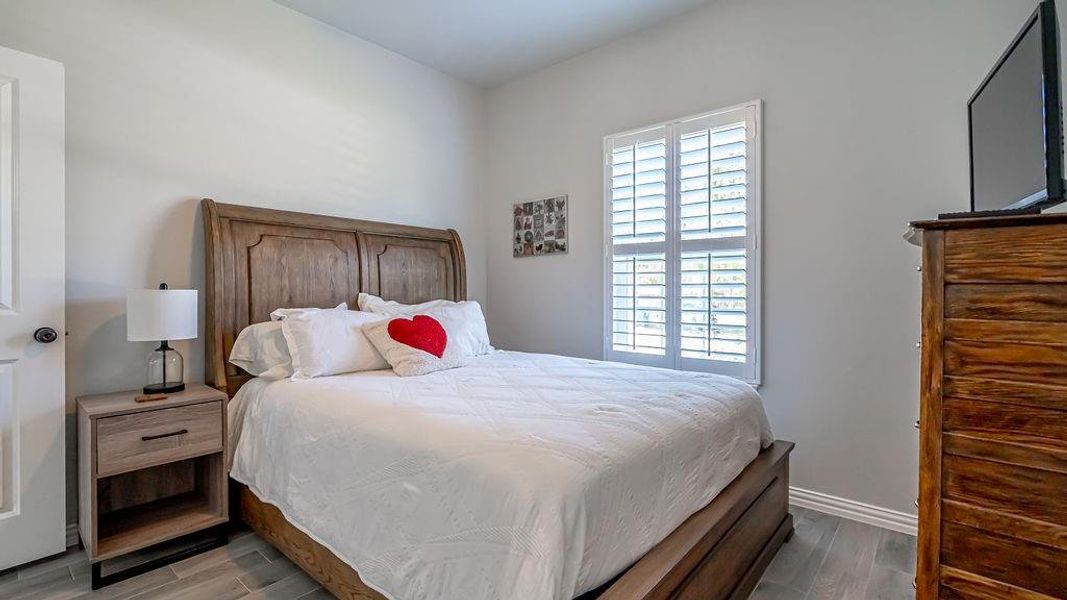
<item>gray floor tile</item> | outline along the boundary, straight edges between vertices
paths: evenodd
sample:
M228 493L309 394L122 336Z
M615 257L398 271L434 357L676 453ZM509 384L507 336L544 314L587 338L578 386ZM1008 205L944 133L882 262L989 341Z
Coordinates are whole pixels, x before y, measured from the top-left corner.
M322 588L319 589L298 597L301 600L335 600L335 597L329 592Z
M881 530L872 526L842 519L833 541L811 589L806 597L810 600L849 600L863 598L876 553Z
M25 578L21 577L14 582L5 585L0 591L0 598L7 600L67 600L81 594L83 590L83 586L88 580L76 580L72 577L68 568L64 565L57 568L47 570L37 575Z
M247 596L247 600L288 600L299 597L319 589L319 584L301 570L275 583L256 591Z
M915 600L915 593L912 574L878 566L874 566L864 596L865 600Z
M178 593L167 597L175 600L231 600L247 596L250 592L238 579L222 577L182 590Z
M236 579L255 568L269 562L255 550L244 555L209 566L163 586L136 596L137 600L175 600L181 598L209 598L224 597L240 597L229 595L239 591L238 587L244 589L244 595L249 591Z
M247 544L238 545L234 544L214 549L188 558L172 564L171 566L178 578L185 578L205 569L228 562L232 562L247 554L255 553L264 562L270 562L254 548L249 548Z
M117 583L95 591L89 591L89 585L88 581L83 586L85 593L76 597L76 600L124 600L157 588L177 580L176 576L169 567L163 567Z
M298 567L287 559L280 558L272 562L258 566L239 578L242 584L251 591L255 591L269 586L299 572Z
M888 530L883 530L875 560L875 565L907 573L914 574L916 565L916 538L912 536Z
M764 579L790 588L803 596L812 586L821 567L840 524L840 518L811 511L793 509L795 534L789 542L783 545L765 573Z
M804 594L790 587L764 580L757 585L757 586L748 600L794 600L799 598L803 598Z
M18 569L19 579L29 579L56 568L65 567L79 563L88 564L87 558L84 551L76 547L72 547L65 552L58 555L40 560L23 566Z
M269 561L274 561L284 557L280 552L263 539L251 532L247 532L246 534L234 537L228 546L232 549L234 554L239 554L245 549L258 551L262 555Z

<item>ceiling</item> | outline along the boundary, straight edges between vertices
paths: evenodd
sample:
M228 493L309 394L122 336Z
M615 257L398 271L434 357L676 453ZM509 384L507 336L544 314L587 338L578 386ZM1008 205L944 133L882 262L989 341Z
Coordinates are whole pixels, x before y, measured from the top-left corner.
M274 0L281 4L462 80L484 87L493 87L594 48L616 38L648 27L707 3L712 0Z

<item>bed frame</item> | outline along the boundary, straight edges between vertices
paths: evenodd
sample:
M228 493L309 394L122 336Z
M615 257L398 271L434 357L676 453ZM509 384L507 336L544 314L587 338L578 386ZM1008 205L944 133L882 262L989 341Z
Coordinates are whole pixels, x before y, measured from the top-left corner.
M360 290L408 304L439 298L466 299L465 258L457 231L408 226L224 204L202 200L206 250L206 381L231 397L250 376L226 361L237 334L248 324L269 320L269 313L278 307L332 306L345 301L353 306ZM778 440L761 454L719 495L614 580L599 589L582 596L581 600L745 600L782 543L792 537L793 525L788 509L788 456L794 444ZM343 599L384 600L382 595L363 584L355 570L287 521L277 508L260 500L246 487L233 481L236 515L336 596Z

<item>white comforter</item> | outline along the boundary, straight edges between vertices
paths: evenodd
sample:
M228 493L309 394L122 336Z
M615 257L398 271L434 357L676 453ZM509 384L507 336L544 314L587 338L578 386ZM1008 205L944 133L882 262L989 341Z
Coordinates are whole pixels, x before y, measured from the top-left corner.
M632 563L713 498L773 439L759 397L749 385L731 378L555 356L498 351L476 360L471 366L405 379L386 371L365 372L305 381L249 381L231 404L231 429L238 439L231 475L284 513L288 520L350 564L367 584L393 600L570 599L604 583Z

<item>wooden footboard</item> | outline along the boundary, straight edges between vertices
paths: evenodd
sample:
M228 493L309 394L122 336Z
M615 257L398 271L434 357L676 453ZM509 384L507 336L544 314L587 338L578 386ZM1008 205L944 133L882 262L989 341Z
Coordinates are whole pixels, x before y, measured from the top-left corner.
M599 590L583 595L581 600L742 600L748 597L778 549L793 533L792 517L788 512L788 456L794 446L791 442L778 441L763 452L711 503L691 517L619 577ZM288 522L277 508L262 501L244 485L236 484L240 518L337 597L347 600L385 600L383 596L365 585L354 570L331 552Z
M791 536L793 529L792 517L788 511L788 456L795 444L777 440L770 448L766 449L718 496L706 507L692 516L624 573L599 596L599 600L696 600L745 599L755 587L765 569L783 542Z

